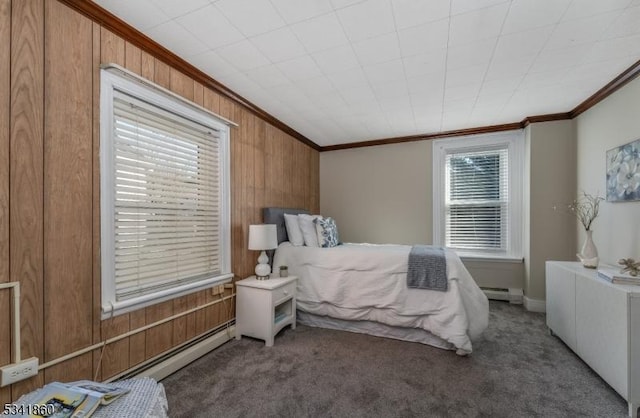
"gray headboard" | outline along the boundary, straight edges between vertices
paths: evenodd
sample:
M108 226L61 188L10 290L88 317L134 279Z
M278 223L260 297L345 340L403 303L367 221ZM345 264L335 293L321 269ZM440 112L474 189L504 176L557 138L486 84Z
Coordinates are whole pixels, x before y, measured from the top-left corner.
M263 222L266 224L276 224L278 244L288 240L288 238L285 223L284 214L309 214L309 211L303 209L285 208L281 208L270 207L266 208L263 208Z

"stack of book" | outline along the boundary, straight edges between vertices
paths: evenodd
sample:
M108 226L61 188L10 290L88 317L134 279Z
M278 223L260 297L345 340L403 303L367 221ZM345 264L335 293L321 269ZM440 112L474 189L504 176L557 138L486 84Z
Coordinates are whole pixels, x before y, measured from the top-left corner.
M634 285L640 285L640 276L632 276L627 273L620 273L620 268L612 267L599 267L598 270L598 277L607 281L615 284Z

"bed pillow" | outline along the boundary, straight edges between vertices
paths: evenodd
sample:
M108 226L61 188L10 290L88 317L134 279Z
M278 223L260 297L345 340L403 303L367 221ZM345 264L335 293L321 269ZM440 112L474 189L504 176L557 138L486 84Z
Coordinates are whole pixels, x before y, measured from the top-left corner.
M318 246L325 248L335 247L339 244L339 240L337 226L333 218L328 217L326 218L318 218L314 220L318 242Z
M298 215L288 214L284 214L286 228L289 242L294 246L302 246L305 244L304 239L299 223L298 219Z
M313 221L318 218L322 219L321 215L313 215L299 214L298 217L299 224L303 237L305 245L311 247L319 247L317 236L316 226Z

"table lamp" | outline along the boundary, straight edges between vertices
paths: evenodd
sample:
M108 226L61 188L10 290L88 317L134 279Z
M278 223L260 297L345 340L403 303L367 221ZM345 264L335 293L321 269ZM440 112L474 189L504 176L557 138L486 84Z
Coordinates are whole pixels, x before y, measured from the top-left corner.
M271 272L271 267L268 263L269 259L265 251L277 248L278 244L277 239L276 225L272 224L261 224L259 225L250 225L249 232L249 242L248 249L261 251L255 271L256 277L259 280L263 280L268 279Z

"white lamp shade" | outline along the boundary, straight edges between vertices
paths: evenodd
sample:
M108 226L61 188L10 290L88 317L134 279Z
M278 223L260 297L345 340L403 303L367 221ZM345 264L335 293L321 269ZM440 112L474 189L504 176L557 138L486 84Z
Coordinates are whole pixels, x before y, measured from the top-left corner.
M249 241L248 250L268 250L278 248L276 225L272 224L261 224L259 225L250 225L249 232Z

